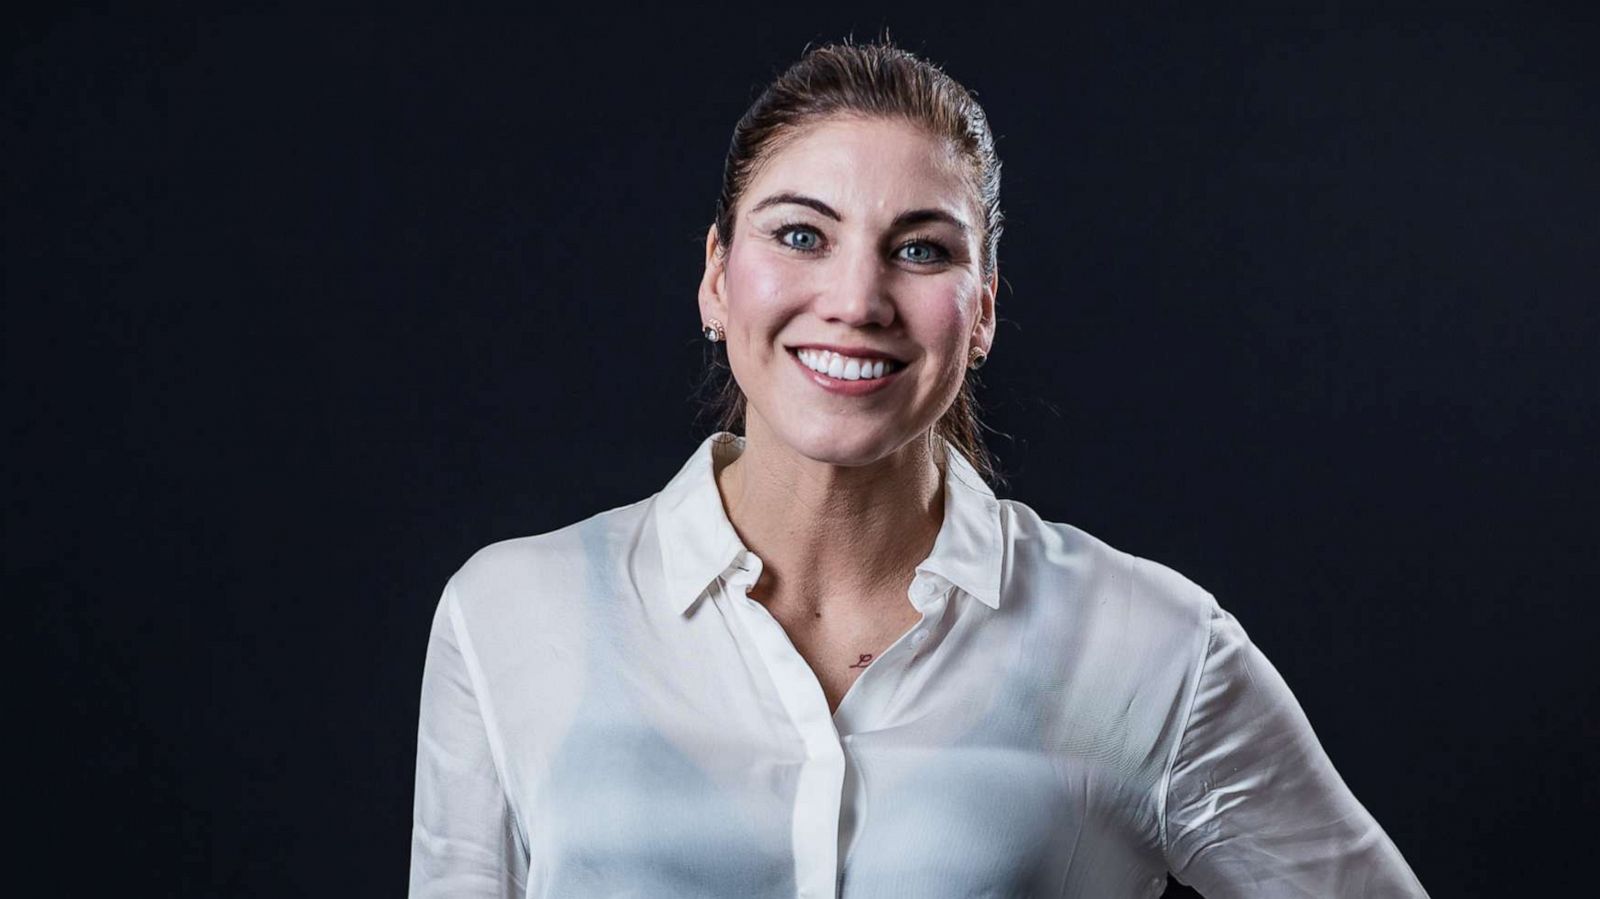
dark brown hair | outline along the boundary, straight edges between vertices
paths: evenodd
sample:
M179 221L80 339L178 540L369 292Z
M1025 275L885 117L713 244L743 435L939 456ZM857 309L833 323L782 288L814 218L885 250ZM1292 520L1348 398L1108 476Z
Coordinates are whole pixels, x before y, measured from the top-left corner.
M737 123L729 147L715 218L718 253L725 258L733 243L738 201L761 167L807 127L838 116L897 119L919 127L937 139L947 141L965 162L983 220L980 246L982 279L986 282L996 269L1003 216L999 205L1000 165L987 119L974 94L931 63L893 45L886 34L875 43L857 44L850 40L811 48L766 88ZM973 387L975 375L969 367L959 393L935 426L934 432L959 452L991 486L999 477L993 458L982 438ZM747 400L729 370L710 405L718 416L717 429L743 434Z

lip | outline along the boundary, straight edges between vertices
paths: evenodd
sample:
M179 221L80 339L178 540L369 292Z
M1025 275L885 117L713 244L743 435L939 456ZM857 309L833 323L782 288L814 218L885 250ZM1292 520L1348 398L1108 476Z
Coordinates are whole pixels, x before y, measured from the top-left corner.
M819 345L806 345L802 347L789 348L788 352L800 372L814 384L832 393L845 396L861 396L885 389L895 382L908 368L907 364L901 362L899 367L879 378L866 380L853 380L837 379L810 369L800 360L797 350L803 348L824 349ZM872 358L889 358L880 355Z
M893 361L903 366L907 363L899 357L887 352L864 346L847 346L818 343L805 343L785 347L792 352L799 349L812 349L833 352L843 356L875 360L882 360Z

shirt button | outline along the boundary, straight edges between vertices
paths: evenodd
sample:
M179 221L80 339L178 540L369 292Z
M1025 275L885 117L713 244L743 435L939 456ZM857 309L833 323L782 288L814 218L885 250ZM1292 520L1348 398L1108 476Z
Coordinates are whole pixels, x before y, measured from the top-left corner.
M921 645L927 638L927 631L923 630L919 630L913 635L912 640L913 645Z

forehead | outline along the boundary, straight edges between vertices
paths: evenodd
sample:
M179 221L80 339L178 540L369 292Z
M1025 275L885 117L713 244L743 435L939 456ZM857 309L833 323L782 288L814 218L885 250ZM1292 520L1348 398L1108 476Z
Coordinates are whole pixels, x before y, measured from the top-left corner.
M963 162L952 144L906 122L882 119L835 118L816 123L783 138L777 151L762 166L746 190L743 205L750 205L775 190L792 190L865 213L881 212L891 216L908 207L947 206L966 215L973 191Z

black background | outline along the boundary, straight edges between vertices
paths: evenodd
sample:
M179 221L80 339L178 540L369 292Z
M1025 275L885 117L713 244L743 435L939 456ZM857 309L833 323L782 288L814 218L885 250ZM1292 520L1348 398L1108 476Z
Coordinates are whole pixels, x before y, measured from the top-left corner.
M787 4L718 12L477 15L39 12L8 28L5 115L6 604L14 680L12 816L28 838L23 859L82 894L143 887L184 895L399 895L405 888L419 678L429 619L445 579L482 544L551 529L654 493L708 432L695 395L706 361L694 296L728 135L755 91L811 42L889 32L979 92L1004 160L1001 325L981 394L1013 499L1192 577L1234 612L1294 688L1335 764L1435 896L1549 895L1583 886L1594 836L1595 613L1600 251L1600 123L1593 15L1542 7L1125 16L1065 11L1048 22L972 6L842 14Z

